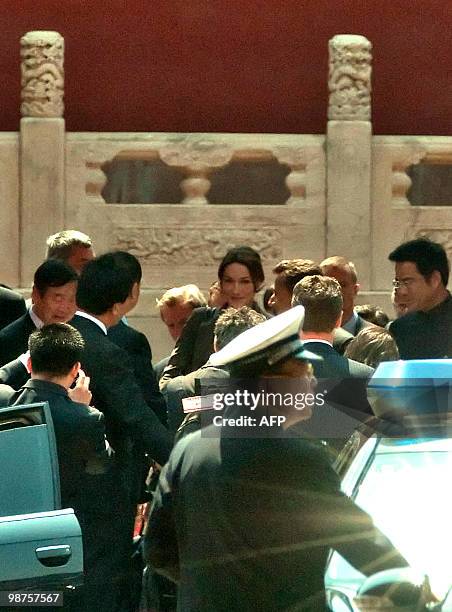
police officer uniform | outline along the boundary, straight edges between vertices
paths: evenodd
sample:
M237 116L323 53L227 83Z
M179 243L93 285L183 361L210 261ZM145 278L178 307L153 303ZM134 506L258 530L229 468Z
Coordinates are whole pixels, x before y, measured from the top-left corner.
M154 569L178 582L178 611L209 612L297 610L325 610L323 575L329 550L333 546L357 568L366 573L407 564L372 522L371 518L340 491L340 482L323 450L309 441L282 435L280 428L270 429L275 435L248 437L248 428L230 435L234 426L227 424L219 427L215 425L187 436L177 444L161 474L145 537L145 558ZM300 360L315 358L304 349L298 335L305 309L298 306L241 334L211 358L216 366L229 366L231 374L256 377L269 371L274 373L293 357Z

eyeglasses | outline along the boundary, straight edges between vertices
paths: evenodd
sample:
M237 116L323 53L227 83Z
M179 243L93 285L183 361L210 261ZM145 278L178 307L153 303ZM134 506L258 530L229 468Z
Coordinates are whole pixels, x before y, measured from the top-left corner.
M407 289L414 283L416 279L410 278L406 279L400 280L397 279L392 279L392 284L393 288L397 290L398 289L403 288Z

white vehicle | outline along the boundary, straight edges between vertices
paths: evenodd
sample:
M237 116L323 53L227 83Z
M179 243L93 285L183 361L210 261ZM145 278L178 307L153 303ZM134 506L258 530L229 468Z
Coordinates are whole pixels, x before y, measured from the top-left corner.
M379 419L375 424L377 433L363 442L363 437L355 434L355 447L352 439L339 461L348 463L342 483L342 490L372 516L375 523L410 563L412 574L419 576L420 590L430 588L440 601L447 597L452 585L450 554L452 547L452 530L450 522L452 503L450 480L452 472L452 360L431 360L384 363L378 368L369 385L369 399ZM365 581L365 576L354 569L336 552L332 552L326 569L325 582L329 609L334 612L350 612L378 609L362 605L362 598L355 599ZM368 584L374 584L374 596L384 591L381 585L390 586L396 592L395 583L406 585L411 580L403 570L366 582L365 591L369 594ZM452 600L447 608L446 602L418 608L416 602L400 602L401 607L379 609L428 610L452 610Z

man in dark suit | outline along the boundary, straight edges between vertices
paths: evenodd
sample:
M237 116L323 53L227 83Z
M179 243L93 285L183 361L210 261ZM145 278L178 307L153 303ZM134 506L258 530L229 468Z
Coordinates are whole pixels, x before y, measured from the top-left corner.
M166 406L158 386L158 381L152 365L152 353L150 345L145 335L127 325L123 319L118 324L108 329L108 335L111 340L126 351L132 359L135 374L147 403L151 405L162 423L166 425ZM57 259L64 262L80 274L89 261L95 257L91 237L77 230L64 230L48 237L46 243L47 247L46 259ZM128 268L135 282L140 283L142 272L141 267L137 259L125 252L117 252L117 258L124 266ZM2 372L0 372L0 382L2 379ZM14 373L10 369L10 374Z
M182 399L195 396L213 381L221 380L228 377L228 373L224 369L215 367L207 361L202 367L186 375L181 375L170 380L164 392L168 409L168 423L170 431L175 434L184 419ZM222 310L214 329L214 351L220 350L244 331L266 320L265 316L257 312L247 305L237 310L233 308ZM200 424L201 414L190 415L190 431L194 430L194 419Z
M36 329L46 324L69 321L74 315L76 308L75 296L78 276L67 264L56 260L48 260L39 266L35 272L32 293L32 306L28 312L0 331L0 366L8 363L23 353L27 351L29 334Z
M236 610L270 612L277 610L325 610L324 571L330 547L337 549L350 563L366 574L392 567L406 566L406 561L374 525L370 517L341 492L339 479L321 447L291 435L290 430L301 419L306 418L306 411L294 409L285 402L277 407L278 416L286 420L278 427L238 425L238 419L193 433L179 442L162 472L154 500L145 537L144 553L148 563L158 571L178 582L178 610L202 612ZM253 387L274 385L277 377L283 385L292 377L306 394L314 392L307 352L297 335L304 310L298 306L245 332L212 357L215 367L230 367L231 379L253 378ZM250 418L250 409L239 402L239 394L221 416Z
M393 282L395 293L394 297L404 303L408 313L389 324L389 330L395 339L402 359L431 359L452 357L452 298L447 288L449 276L449 263L446 252L442 245L424 238L420 238L403 243L390 253L389 259L395 263L395 278Z
M89 383L82 372L79 377L80 361L84 347L84 342L78 331L66 324L58 323L45 326L40 330L36 330L29 336L30 355L28 359L31 376L19 390L11 390L8 398L2 395L2 405L27 404L37 402L48 401L55 431L60 470L61 490L63 507L79 506L80 491L88 463L99 454L106 453L104 416L98 410L89 407L90 400ZM68 391L78 376L77 387L69 395Z
M135 376L147 403L155 412L162 424L166 425L167 419L166 403L160 391L157 378L152 363L152 351L148 340L145 335L127 324L123 319L106 331L109 339L127 352L132 362ZM127 252L117 251L114 255L117 265L121 265L130 275L130 280L139 287L142 279L142 268L137 258Z
M3 285L0 285L0 330L2 329L20 317L26 312L25 300L20 294Z
M136 379L142 391L144 399L157 415L162 424L166 425L167 420L166 405L164 398L160 391L156 375L152 363L152 351L148 340L145 335L122 321L118 321L120 322L107 330L107 337L118 346L127 352L131 360Z
M363 329L373 325L373 324L361 317L355 310L355 300L360 288L354 263L343 257L337 256L332 256L322 261L320 265L322 272L325 276L334 278L340 283L343 300L343 310L341 328L355 336Z
M128 354L108 338L106 330L114 325L137 304L140 289L139 283L133 281L127 268L119 262L117 253L107 253L88 263L83 271L78 284L77 299L79 310L71 323L81 334L86 344L81 366L90 378L94 405L105 414L107 437L115 451L121 480L127 490L126 507L123 511L123 521L118 527L114 535L117 544L114 557L118 571L115 584L125 590L131 577L127 575L131 557L133 524L141 486L145 476L143 472L145 453L162 465L167 461L171 447L170 436L146 401L134 373L133 364ZM99 594L98 610L105 609Z
M269 300L269 304L272 308L276 315L286 311L292 307L292 300L293 290L296 284L305 277L313 275L321 275L322 271L319 266L313 260L305 259L293 259L289 260L281 260L273 270L276 275L274 283L273 293ZM333 337L333 345L336 351L343 354L347 345L353 338L352 334L341 327L334 328Z
M326 404L322 410L317 410L309 425L310 432L318 437L326 439L336 448L340 448L345 440L359 423L373 413L368 401L366 392L367 382L374 370L370 367L342 356L333 348L332 343L334 329L340 326L342 311L342 292L338 281L330 277L314 275L303 279L295 286L293 294L293 304L305 306L305 314L302 333L303 342L310 351L323 359L313 364L315 377L319 380L319 388L325 391Z
M195 308L199 308L207 305L204 295L196 285L191 284L178 287L174 287L166 291L160 298L156 300L156 304L163 322L166 326L173 340L177 342L187 321ZM159 382L164 370L168 364L170 357L169 355L159 361L154 367L157 379Z
M89 381L80 369L80 362L84 347L84 342L79 332L69 325L62 323L55 323L34 331L29 338L31 378L17 391L10 389L7 394L3 388L0 392L0 405L16 405L47 401L51 412L57 446L60 476L62 508L73 507L81 526L83 538L85 579L84 591L77 592L77 601L69 608L75 612L92 612L96 594L107 583L106 596L110 605L115 601L108 596L112 590L110 582L115 576L110 567L110 559L115 547L115 540L105 541L102 534L113 532L121 518L120 513L124 490L116 473L114 459L108 448L105 436L104 414L89 406L91 396ZM75 389L69 389L77 377Z

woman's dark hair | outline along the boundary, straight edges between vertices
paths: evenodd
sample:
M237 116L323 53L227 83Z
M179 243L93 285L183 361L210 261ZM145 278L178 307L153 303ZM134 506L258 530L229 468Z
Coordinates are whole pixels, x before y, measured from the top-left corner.
M380 307L369 304L362 305L355 305L355 312L362 318L376 325L384 328L389 322L389 317Z
M261 260L259 253L252 248L247 246L241 246L230 249L223 258L218 269L218 278L222 281L226 267L231 264L236 263L243 265L248 269L256 291L260 289L265 279L264 273Z

